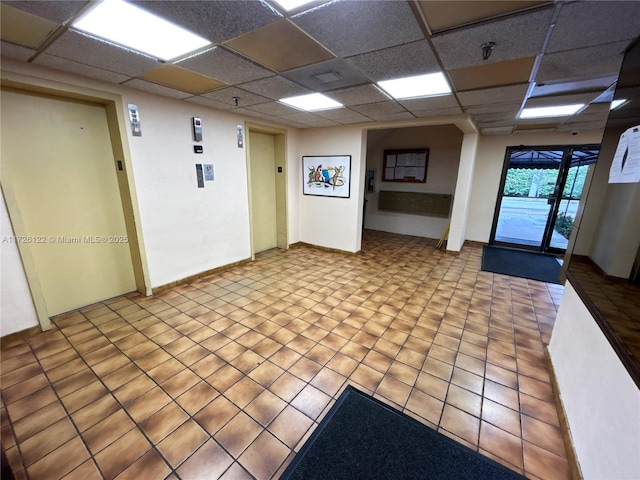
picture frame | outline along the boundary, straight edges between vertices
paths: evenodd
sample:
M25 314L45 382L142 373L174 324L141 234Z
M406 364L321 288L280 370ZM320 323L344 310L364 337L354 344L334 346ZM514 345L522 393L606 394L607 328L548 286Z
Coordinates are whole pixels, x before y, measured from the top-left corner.
M302 156L303 195L322 196L344 198L350 198L351 162L351 155L338 155L334 156Z
M383 158L382 181L387 182L420 183L426 183L429 153L429 148L415 148L411 149L404 149L384 150Z

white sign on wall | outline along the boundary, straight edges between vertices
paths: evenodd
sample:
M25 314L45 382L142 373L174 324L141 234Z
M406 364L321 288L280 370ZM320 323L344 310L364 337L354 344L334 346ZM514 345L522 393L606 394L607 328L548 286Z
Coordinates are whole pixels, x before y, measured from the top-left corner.
M635 126L626 130L621 136L616 149L610 171L609 178L609 183L635 183L640 182L640 126Z

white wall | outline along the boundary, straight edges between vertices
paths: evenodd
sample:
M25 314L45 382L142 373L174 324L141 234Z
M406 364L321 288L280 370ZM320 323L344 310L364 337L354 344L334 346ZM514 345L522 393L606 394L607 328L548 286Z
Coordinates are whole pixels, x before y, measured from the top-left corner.
M13 73L39 79L122 95L122 110L128 119L127 103L135 103L140 109L142 137L134 137L127 132L139 209L139 219L144 239L151 287L157 287L215 268L251 257L250 247L246 158L246 151L236 146L236 125L248 121L287 130L288 166L297 164L299 157L298 129L287 127L145 92L7 59L2 59L3 76ZM289 242L299 241L300 231L298 219L299 171L294 167L287 169L290 190L288 194ZM192 116L201 116L203 123L203 155L194 154L190 122ZM205 188L197 189L195 163L213 163L216 181L205 183ZM32 299L16 297L21 306L16 311L29 308ZM3 315L2 334L8 333L9 325L5 323ZM3 297L7 288L5 281Z
M640 241L640 186L636 184L609 184L605 203L603 207L597 236L594 240L594 245L591 257L607 275L622 278L628 278L631 270Z
M301 170L301 156L351 155L351 175L350 198L327 197L307 195L299 195L300 229L300 241L311 244L351 252L359 251L361 242L362 212L364 183L365 149L362 127L348 126L304 130L300 132L298 169L297 173L299 185L303 180Z
M640 479L640 456L638 450L640 443L640 391L629 375L591 315L578 296L571 284L567 282L550 341L549 352L557 380L561 399L565 410L578 461L585 479Z
M640 241L640 187L637 183L631 184L608 184L608 177L610 168L620 136L625 129L610 129L605 134L587 205L585 209L590 219L588 225L581 225L577 238L590 247L586 252L606 274L622 278L628 278Z
M427 126L369 131L368 138L366 168L375 170L375 193L364 193L368 201L365 219L365 227L370 229L437 239L441 236L449 223L451 218L444 218L378 211L378 199L380 190L454 194L457 180L463 134L455 125L435 125ZM383 153L385 149L420 148L429 147L429 153L426 183L382 182Z
M152 287L156 287L227 264L250 258L250 247L247 180L245 150L236 146L236 123L240 120L232 115L204 107L131 90L121 92L124 103L135 103L140 109L142 137L130 137L130 148ZM193 116L202 117L204 154L194 155L190 121ZM210 163L214 165L215 181L205 183L205 188L197 188L195 163Z
M603 130L596 130L573 135L569 133L517 133L510 135L500 135L480 136L472 192L471 205L467 227L466 240L488 242L490 235L505 155L507 146L519 146L589 144L597 144L601 142Z
M35 309L25 274L17 244L13 241L15 237L3 195L0 195L2 205L0 215L0 235L1 239L0 250L0 336L4 336L34 327L39 325Z
M451 216L451 224L448 236L447 245L447 251L452 251L459 252L462 248L466 239L466 233L471 203L471 198L474 174L477 157L477 148L480 135L477 133L466 133L463 138L460 157L460 163Z
M574 250L575 254L590 256L600 228L600 222L603 208L605 204L607 195L609 171L617 144L618 137L623 130L609 129L605 131L601 141L602 143L598 161L595 165L589 168L594 168L592 179L587 196L586 202L581 202L584 206L584 213L578 231Z

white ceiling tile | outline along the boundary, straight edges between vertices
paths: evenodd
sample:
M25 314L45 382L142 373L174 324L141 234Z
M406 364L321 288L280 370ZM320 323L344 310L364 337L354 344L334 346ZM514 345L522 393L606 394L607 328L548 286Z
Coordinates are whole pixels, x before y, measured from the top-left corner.
M523 101L528 90L529 84L517 85L493 88L460 92L457 95L460 102L463 106L480 105L492 104L498 102Z
M433 36L432 42L444 65L445 69L449 70L505 61L534 56L540 53L553 13L552 7L541 10L516 15L492 22L472 26ZM488 60L482 60L482 44L492 41L496 44Z
M216 47L205 52L176 63L181 67L216 79L228 84L232 84L243 83L275 75L275 73L235 54L222 47Z
M240 85L241 88L260 95L270 98L274 100L313 93L313 92L283 77L275 76L247 83L245 83Z
M34 50L24 47L7 42L3 41L0 44L0 53L3 57L26 61L36 52Z
M233 105L218 101L203 97L204 96L194 96L184 99L185 101L196 104L204 106L221 110L230 110L236 108Z
M180 68L219 80L231 85L197 97L136 78L160 66L156 60L70 30L64 34L34 60L38 65L182 99L191 103L304 128L314 125L364 123L372 120L391 121L417 117L444 117L466 112L482 130L490 133L511 129L528 88L525 78L519 79L520 85L459 92L453 96L395 101L375 86L376 81L437 71L440 66L414 15L409 2L402 0L351 0L317 1L300 13L291 15L277 12L268 0L214 0L146 1L134 2L215 42L229 42L253 30L286 22L297 34L321 44L321 49L341 57L329 61L309 60L310 65L281 75L225 46L219 46L177 63ZM577 2L557 0L552 5L448 30L432 37L445 65L451 67L487 65L491 67L516 62L522 55L538 55L554 9L560 11L547 53L542 57L536 86L532 96L529 107L570 100L589 102L591 95L566 96L568 92L601 92L617 79L623 51L640 30L640 2L604 1ZM55 22L64 22L89 5L86 0L6 2L12 6ZM281 98L311 93L320 90L347 107L313 113L303 113L278 103ZM310 77L339 67L356 74L351 87L322 86L308 81ZM606 119L608 104L602 103L564 121L568 124L596 124ZM2 42L2 56L25 61L36 52ZM480 44L495 40L496 45L490 58L482 62ZM292 32L287 30L281 40L285 45ZM239 108L235 106L234 97L239 97Z
M49 67L55 69L72 73L112 83L120 83L129 79L129 76L118 73L69 60L45 53L43 53L36 58L33 63Z
M295 23L335 54L343 58L359 54L373 51L419 40L424 38L422 31L408 3L403 1L342 1L338 0L317 7L292 17Z
M464 107L464 111L473 115L477 114L496 113L517 113L521 106L521 102L506 102L504 103L499 103L483 105L476 105L472 106Z
M463 113L459 107L452 107L450 108L445 108L410 111L413 115L419 118L425 118L438 117L452 115L458 115Z
M238 106L242 108L263 103L270 102L270 99L236 87L226 87L203 95L203 97L230 105L235 106L234 96L238 98Z
M562 2L562 7L551 36L547 49L548 53L563 51L625 40L630 40L636 38L640 31L640 1L583 1L581 2Z
M610 74L619 74L627 42L617 42L604 45L554 53L544 55L535 79L537 83L545 83L550 81L579 79Z
M367 117L361 116L358 117L348 118L337 120L338 123L343 125L347 125L363 123L368 123L372 121L372 120Z
M372 85L365 85L328 92L325 95L337 101L346 106L349 106L388 101L389 97L379 89Z
M135 78L123 83L123 85L128 87L171 98L184 99L192 96L192 94L143 80Z
M233 109L233 113L249 116L255 118L263 119L272 121L274 117L271 115L265 114L251 110L247 108L235 108L237 109Z
M373 115L370 116L373 120L381 122L386 122L403 120L407 120L417 118L409 112L399 112L397 113Z
M513 113L506 113L490 114L474 115L474 119L478 125L482 127L482 128L492 126L502 126L515 125L516 121L517 121L516 116L517 112Z
M264 1L237 1L233 0L221 1L171 1L152 0L150 1L134 1L138 6L172 22L182 26L195 33L217 44L224 42L279 19L283 16Z
M63 24L69 20L87 4L89 0L48 0L26 1L9 1L3 0L3 3L13 7L47 19L58 23Z
M357 68L374 82L436 72L441 70L437 61L427 41L422 40L411 43L350 57L346 60Z
M159 62L151 58L94 38L72 30L68 30L55 41L45 52L77 62L130 76L138 76L159 66Z
M362 105L352 106L352 109L362 114L370 117L373 115L383 115L397 113L406 111L401 105L394 101L386 101L384 102L374 103Z
M300 112L298 110L290 107L286 105L279 102L269 102L267 103L263 103L247 107L249 110L264 114L275 116L279 116L291 114Z
M290 114L278 117L278 119L281 119L285 121L292 121L296 123L311 127L316 127L333 126L338 125L338 123L318 116L312 113L302 112L297 112L299 113Z
M286 126L300 129L304 129L309 128L308 126L298 122L290 121L292 120L287 120L282 117L279 117L272 119L272 121L280 124Z
M568 115L567 116L557 117L535 118L530 118L520 119L522 118L517 119L518 125L538 125L543 124L541 125L552 124L560 124L568 120L573 116Z
M344 119L362 119L359 121L368 121L369 119L357 112L346 107L341 108L319 111L314 113L321 117L326 118L331 120L340 121Z
M517 122L513 119L509 121L484 122L477 121L474 116L474 120L478 128L482 129L498 127L507 127L514 128Z
M512 133L513 129L513 127L509 126L506 126L502 127L492 127L482 128L480 132L484 135L491 135L508 134Z
M397 101L409 111L417 111L433 109L450 108L460 108L453 94L450 95L443 95L431 97L416 98L412 99L399 100Z

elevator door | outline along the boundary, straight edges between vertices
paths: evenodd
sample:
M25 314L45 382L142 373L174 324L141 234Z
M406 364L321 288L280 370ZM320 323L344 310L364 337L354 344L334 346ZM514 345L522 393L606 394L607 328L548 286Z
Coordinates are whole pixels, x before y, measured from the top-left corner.
M250 135L250 153L252 216L252 227L254 254L277 247L278 243L277 234L276 182L275 147L275 135L252 131Z
M136 290L135 280L105 109L103 105L12 90L2 90L2 183L10 183L22 223L22 231L16 231L16 241L28 242L36 270L35 274L41 286L48 312L51 316Z

